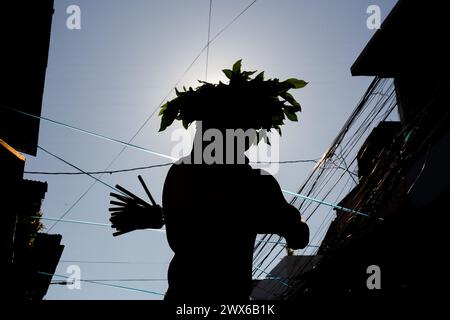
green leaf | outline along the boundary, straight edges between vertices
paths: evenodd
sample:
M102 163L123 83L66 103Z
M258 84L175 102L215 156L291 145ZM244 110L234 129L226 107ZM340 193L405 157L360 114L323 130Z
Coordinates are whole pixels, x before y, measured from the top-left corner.
M283 117L282 115L274 115L276 116L272 116L272 123L275 123L280 121L284 118Z
M168 106L168 102L167 102L162 106L161 107L159 112L159 116L163 115Z
M280 96L292 105L297 104L298 104L294 97L289 93L288 92L284 92L280 94Z
M301 111L301 107L300 105L290 93L286 92L282 93L279 95L283 98L294 107L294 112Z
M252 75L257 72L255 71L246 71L242 72L243 76L247 79Z
M241 71L242 59L239 60L233 64L233 65L232 69L233 73L240 73Z
M238 60L233 64L232 68L222 70L230 82L215 84L199 80L200 85L194 89L190 86L187 90L184 86L183 91L176 89L176 97L162 106L158 113L162 117L159 131L163 131L176 120L180 121L184 128L188 129L192 122L202 116L205 106L216 101L221 107L225 107L230 102L222 101L226 97L230 96L230 101L235 97L242 97L242 104L249 104L256 107L249 112L255 113L254 125L261 129L267 130L276 129L281 136L281 127L287 119L298 122L297 112L301 111L301 107L289 90L306 87L307 82L294 78L283 81L276 78L264 80L265 72L248 71L242 70L242 60ZM257 140L264 140L270 145L269 139L260 135Z
M298 108L294 106L289 105L285 105L284 104L283 109L286 111L292 114L296 114L294 113L298 112Z
M163 116L161 121L161 125L159 131L159 132L163 131L174 122L175 118L173 117L171 117Z
M308 83L306 81L297 79L295 78L291 78L286 80L285 79L284 83L288 84L294 89L299 89L305 87Z
M287 118L292 121L298 121L298 118L296 114L295 113L291 113L289 110L285 109L284 108L284 112Z
M225 74L227 78L231 80L233 73L233 71L229 69L225 69L223 70L222 70L224 74Z
M254 80L263 81L264 79L264 72L265 71L261 72L254 78Z

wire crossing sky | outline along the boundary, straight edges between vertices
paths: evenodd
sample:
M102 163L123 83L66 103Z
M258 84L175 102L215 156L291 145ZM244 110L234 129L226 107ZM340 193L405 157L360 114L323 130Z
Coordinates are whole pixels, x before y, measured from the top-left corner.
M93 284L115 288L125 290L134 291L143 293L151 295L164 296L164 294L147 290L131 287L126 286L107 283L101 282L103 280L97 281L99 280L92 280L78 279L78 281L91 283ZM72 278L64 275L45 273L47 272L37 272L40 274L59 278L68 279L72 280Z
M126 150L128 146L132 146L131 144L135 139L147 125L152 118L172 92L173 92L182 80L187 74L194 64L204 51L207 48L207 65L209 60L209 50L211 42L217 38L239 18L243 14L258 0L255 0L243 10L230 22L216 34L214 38L210 40L211 15L212 5L212 0L210 0L209 12L208 33L208 41L206 45L194 59L192 63L188 67L185 71L182 76L170 90L153 111L145 120L139 127L137 131L132 135L128 142L122 148L116 156L110 161L105 170L108 170L121 156ZM84 198L91 190L95 185L98 181L94 181L76 200L60 217L63 218L71 212ZM55 227L58 222L57 220L48 230L49 231L54 227Z
M54 120L44 117L35 115L15 109L8 108L1 106L2 108L10 110L24 115L30 117L46 121L59 126L65 127L69 129L93 136L101 139L122 145L127 147L134 148L141 151L149 153L153 155L176 161L177 159L173 157L153 151L149 149L142 147L126 142L116 139L112 138L90 131L82 129Z
M81 129L68 125L62 123L58 121L53 120L42 117L35 116L21 111L16 111L22 114L47 121L74 130L113 142L121 144L135 148L142 151L148 152L154 155L170 159L175 161L178 160L170 156L155 152L142 147L137 146L115 139L107 137L103 135L97 134L93 132ZM371 217L369 215L361 212L350 209L327 202L310 197L299 194L291 191L282 189L282 192L307 200L319 203L342 211L359 215L367 217ZM121 193L121 191L107 184L101 180L95 177L91 174L85 171L63 159L50 152L44 148L40 146L37 147L40 149L61 161L71 166L80 171L80 173L85 174L104 185L112 189ZM159 166L166 166L164 165L156 165Z
M164 1L135 0L131 3L118 0L76 0L81 12L81 29L68 30L66 9L74 2L67 0L56 0L40 128L39 144L54 154L84 170L88 168L108 168L100 171L115 171L124 168L142 168L156 165L150 155L169 155L174 144L170 131L158 133L160 118L154 116L162 103L173 95L175 86L197 86L197 80L205 78L207 72L208 81L215 83L226 80L220 71L242 58L245 70L265 71L267 76L283 79L294 77L305 79L310 84L302 93L293 93L303 106L299 122L286 124L281 140L279 159L312 159L325 152L370 83L372 79L351 77L349 68L376 30L367 29L367 9L374 1L358 0L340 1L318 0L212 1L208 0ZM136 232L114 239L108 226L91 226L69 222L56 224L51 232L62 234L65 247L61 261L80 256L82 261L169 261L172 255L165 238L156 232ZM84 173L62 179L58 176L31 174L24 177L48 182L49 188L42 206L45 218L60 217L70 212L70 220L87 222L108 221L109 191ZM63 285L51 286L45 299L162 299L162 295L153 295L145 292L165 293L167 282L136 282L132 285L138 290L118 290L110 286L85 284L81 290L69 290ZM166 279L167 265L97 264L80 264L81 272L90 279L126 279L131 273L135 279ZM285 191L297 189L307 177L311 167L303 166L280 166L276 178ZM25 171L30 172L67 172L67 164L39 150L37 158L27 157ZM110 186L120 184L137 195L146 196L134 174L106 175L97 177ZM161 199L162 187L169 166L155 167L144 177L157 202ZM81 134L78 129L61 130L61 126L43 119L55 119L74 128L92 128L92 132ZM378 1L384 19L396 0ZM310 220L311 233L321 230L323 220ZM62 276L69 275L66 262L59 265L55 273ZM325 218L332 207L316 203ZM339 194L331 194L329 204L340 203ZM132 140L110 141L108 137L132 137ZM311 246L320 244L320 235ZM277 243L276 237L263 240ZM102 138L89 133L101 133Z

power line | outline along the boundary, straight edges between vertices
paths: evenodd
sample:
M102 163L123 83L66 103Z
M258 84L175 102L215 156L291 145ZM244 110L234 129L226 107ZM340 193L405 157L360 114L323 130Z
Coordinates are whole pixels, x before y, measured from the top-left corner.
M277 277L266 271L259 268L260 267L254 267L263 273L270 277L270 279L275 280L288 287L290 287L288 283L288 279L284 279L280 277ZM261 278L261 273L260 276Z
M160 104L158 108L155 109L145 122L131 139L128 143L123 141L83 129L41 116L37 116L29 113L12 108L0 105L0 109L1 108L31 117L42 120L74 130L106 140L120 144L124 145L125 148L130 147L143 151L156 155L167 158L171 160L178 160L173 157L163 154L155 152L146 148L131 144L131 142L148 122L152 117L158 109L171 93L197 60L199 56L203 53L205 49L209 49L210 44L213 42L236 21L252 6L258 1L254 0L232 20L224 27L209 41L210 33L210 23L209 25L208 38L208 42L205 47L201 50L199 54L194 60L188 67L181 78L176 84L169 92ZM210 0L210 19L211 21L212 0ZM110 172L105 170L105 174ZM124 151L122 149L121 153Z
M132 136L128 143L124 143L124 145L120 152L114 157L105 170L108 170L115 162L124 152L128 146L132 146L131 143L147 124L171 93L172 93L192 67L204 51L215 40L227 29L257 1L255 0L242 11L228 24L217 33L212 40L210 40L207 44L194 59L184 72L181 77L169 91L159 104L153 111L150 115L139 128L136 133ZM63 214L60 218L64 218L90 191L95 185L98 181L94 181L88 188ZM57 220L49 229L49 232L58 222ZM37 117L33 115L27 114L32 117ZM12 109L14 111L18 110ZM137 148L140 149L140 147Z
M320 159L301 159L297 160L293 160L277 161L264 161L250 162L250 164L287 164L306 163L312 163L316 164L319 160Z
M140 278L134 278L124 279L118 278L120 279L80 279L80 281L91 282L99 282L97 281L104 282L154 282L167 281L167 279L146 278L138 279Z
M129 145L142 130L147 124L156 112L162 105L163 103L174 89L173 87L167 94L157 107L153 111L150 115L139 128L136 133L132 136L128 142ZM86 191L81 194L73 204L65 211L61 217L63 219L66 215L70 213L73 208L75 208L78 203L89 193L92 188L96 185L97 181L94 181L86 190ZM117 160L125 151L128 145L124 145L122 149L120 151L111 161L108 165L105 170L107 170L112 167L112 166ZM58 220L49 228L48 232L49 231L58 224Z
M0 106L1 108L16 112L20 114L28 116L37 119L41 120L76 131L102 139L108 141L123 145L123 146L132 148L152 154L158 156L169 159L174 161L177 160L176 158L160 153L154 151L147 148L135 145L130 142L125 142L121 140L113 138L97 133L87 130L83 129L67 124L48 118L41 116L37 116L29 113L14 109L8 107Z
M111 228L111 224L105 223L94 222L81 220L66 219L58 218L46 217L34 216L30 216L29 219L37 219L47 221L54 221L68 223L86 225L96 226L105 227ZM154 231L164 233L166 229L139 229L141 230L150 231Z
M371 217L369 215L355 210L350 209L337 205L307 196L302 195L288 190L282 189L282 192L307 200L315 202L324 205L329 206L342 211L367 217ZM92 175L83 170L67 161L39 146L37 147L50 155L65 163L92 178L108 187L114 189L112 190L122 192L113 187ZM382 220L382 217L377 219Z
M149 265L162 264L166 265L170 263L168 262L158 262L138 261L127 261L107 260L70 260L62 259L64 260L59 260L60 263L67 263L88 264L114 264L121 265L119 264L130 265Z
M105 223L94 222L81 220L65 219L46 217L34 216L30 216L29 219L37 219L47 221L55 221L67 223L86 225L105 227L111 228L111 224ZM96 263L103 264L101 263L123 264L127 264L127 262L119 262L109 261L111 262L103 261L105 262L99 261L85 261L65 260L61 260L61 262L86 263ZM286 243L279 241L277 242L259 239L256 239L255 242L270 243L275 243L279 245L285 246ZM150 231L154 231L163 233L167 231L164 229L139 229L141 230ZM148 264L146 263L129 263L132 264Z
M89 283L106 286L115 288L120 289L131 291L144 293L152 295L164 296L164 294L152 291L136 288L125 286L106 283L94 280L90 280L76 279L76 280ZM53 274L45 272L36 272L39 274L48 276L62 278L64 279L75 280L71 277L57 274Z
M210 0L209 3L209 12L208 31L207 45L206 60L205 77L205 81L207 81L208 77L208 67L209 59L210 41L211 24L212 8L212 0Z
M95 179L88 188L78 197L76 201L72 203L72 204L60 217L60 219L62 219L66 217L78 204L90 191L96 184L97 182ZM57 220L48 228L47 232L50 232L59 222L59 220ZM113 160L108 166L107 169L113 164ZM100 178L102 177L101 175Z
M328 206L329 206L342 211L351 213L367 217L371 217L369 215L355 210L349 209L344 207L320 200L299 194L288 190L282 189L282 192L307 200L311 201ZM83 174L87 175L92 178L110 188L116 191L121 192L121 191L97 178L93 175L83 170L67 161L56 155L39 146L38 148L61 161L73 167L79 171ZM377 218L381 220L383 218ZM306 161L304 160L298 160L301 161Z
M167 279L161 279L145 278L139 279L132 278L128 279L79 279L79 281L84 282L160 282L167 281ZM49 284L54 285L71 285L75 282L72 278L72 282L68 282L67 280L52 282Z
M169 166L173 164L171 161L170 163L166 163L154 165L138 167L132 168L115 170L103 171L91 171L93 172L86 171L86 175L87 174L91 175L106 174L113 174L120 173L137 171L150 169ZM42 175L84 175L85 173L83 172L57 172L35 171L24 171L25 174Z
M142 151L161 157L169 159L173 161L177 161L177 158L142 147L100 134L94 132L79 128L74 126L41 116L37 116L24 112L6 107L0 106L2 108L17 112L21 114L25 115L42 120L77 131L105 140L123 145L126 147L131 147L136 149ZM89 174L110 174L123 172L134 171L166 166L172 164L170 163L148 166L133 168L129 169L113 170L107 170L101 171L89 172ZM317 163L319 159L303 159L301 160L292 160L273 162L269 161L265 161L251 162L253 164L279 164L302 163ZM54 173L25 171L24 173L31 174L55 174L53 175L62 174L66 175L75 174L84 174L82 173Z
M111 224L105 223L94 222L81 220L65 219L46 217L34 216L30 216L29 219L37 219L47 221L55 221L67 223L86 225L105 227L111 228ZM257 242L270 243L274 243L285 246L287 244L285 243L280 241L276 242L265 240L259 239L254 240ZM142 230L151 231L161 232L163 233L167 231L164 229L140 229ZM109 263L107 262L97 262L100 263ZM84 263L89 263L88 261L84 261ZM115 262L117 263L123 263L121 262ZM67 262L69 261L64 261ZM71 261L74 262L76 261Z
M207 48L212 43L224 32L240 18L247 10L257 2L257 0L255 0L252 2L244 9L232 20L226 25L208 42L200 51L191 63L184 72L182 76L179 81L178 80L174 87L178 86L181 81L184 77L189 71L200 57Z
M335 188L344 175L341 175L335 183L331 180L333 175L327 177L328 174L324 171L326 165L326 161L333 161L332 156L340 156L335 152L338 147L342 147L341 159L335 159L342 163L347 167L351 167L355 161L356 157L347 165L346 160L351 157L351 153L365 133L370 127L377 123L377 117L384 107L386 111L382 116L383 122L396 105L393 94L385 95L386 100L381 100L367 113L368 106L372 103L373 97L372 93L375 88L385 87L389 82L375 78L352 114L345 124L343 128L333 142L331 146L325 154L322 161L314 169L303 185L299 189L298 193L305 194L311 197L327 200L330 194ZM312 202L306 201L307 206L303 206L306 199L303 198L299 208L302 212L311 211ZM355 132L354 123L364 115L365 118ZM355 205L356 211L363 206L359 203ZM318 207L312 208L312 212L309 216L311 217ZM283 252L280 249L272 261ZM392 93L393 89L391 84L387 90ZM265 269L269 268L273 264L270 262ZM330 171L327 172L336 174L336 170ZM290 203L295 204L296 198ZM314 237L315 239L319 232L318 231ZM349 177L347 181L353 178ZM327 193L325 189L329 188ZM325 196L321 195L326 192ZM331 182L332 186L328 186Z
M243 10L229 23L216 34L209 43L211 43L215 40L225 31L236 21L248 10L258 1L256 0L254 0Z
M283 192L294 196L297 197L314 202L328 206L342 211L350 213L367 217L370 217L370 215L354 210L350 209L324 201L306 196L297 193L282 189ZM378 218L379 220L383 220L382 218Z
M47 221L55 221L68 223L77 224L87 225L96 226L106 227L110 228L112 224L94 222L78 220L68 219L54 218L48 217L30 216L30 219L37 219Z
M311 201L328 206L338 209L342 211L351 213L367 217L371 217L369 215L355 210L350 209L317 199L307 196L302 195L288 190L282 189L282 192L307 200ZM37 147L52 156L74 168L92 178L108 187L113 189L113 190L121 192L121 191L97 178L93 175L83 170L67 161L56 155L39 146ZM299 161L304 161L303 159ZM381 220L381 218L377 218Z
M90 177L115 191L119 192L123 194L123 192L114 187L99 179L85 171L73 164L54 154L44 148L40 146L38 146L39 149L50 155L59 160L72 167L76 169L81 173L86 175Z

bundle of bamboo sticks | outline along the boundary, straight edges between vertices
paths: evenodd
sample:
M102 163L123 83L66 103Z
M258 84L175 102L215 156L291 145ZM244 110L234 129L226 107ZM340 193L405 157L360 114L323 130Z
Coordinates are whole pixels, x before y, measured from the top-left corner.
M122 195L115 193L110 193L110 196L115 198L109 202L113 207L109 208L111 215L110 222L111 220L112 225L111 227L116 229L112 236L118 236L139 229L160 229L164 224L162 208L155 201L141 176L139 174L138 178L145 191L149 198L151 203L149 203L132 193L120 185L116 185L116 188L124 194Z

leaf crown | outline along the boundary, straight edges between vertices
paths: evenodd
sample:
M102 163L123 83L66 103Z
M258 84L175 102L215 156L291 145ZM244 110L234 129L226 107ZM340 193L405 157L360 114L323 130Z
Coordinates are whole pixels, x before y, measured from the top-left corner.
M250 77L257 71L241 71L242 60L238 60L231 69L222 70L229 80L228 84L221 83L214 84L203 81L199 81L202 85L194 89L190 86L188 90L183 87L183 92L176 89L176 97L162 106L159 113L162 117L159 131L163 131L176 120L182 121L183 127L187 129L194 121L201 120L210 127L220 128L265 129L269 131L274 128L281 134L281 127L286 119L293 121L299 121L296 113L301 111L301 106L288 91L292 89L299 89L307 86L307 81L291 78L284 81L277 79L264 79L264 72L259 73L254 78Z

